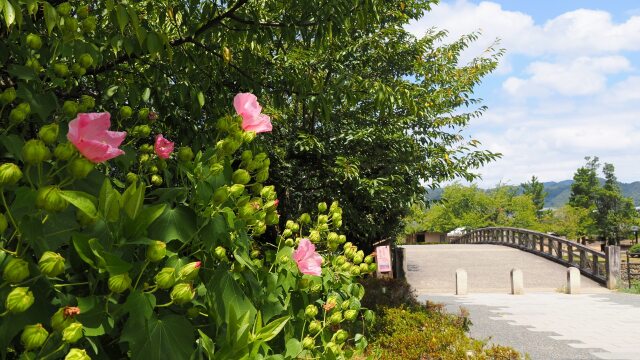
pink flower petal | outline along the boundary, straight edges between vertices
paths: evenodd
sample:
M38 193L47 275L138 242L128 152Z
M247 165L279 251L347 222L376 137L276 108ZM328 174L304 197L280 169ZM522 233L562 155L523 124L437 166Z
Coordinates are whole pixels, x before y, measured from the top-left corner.
M174 143L164 138L162 134L157 134L155 142L154 149L158 157L165 159L169 158L174 149Z
M118 149L126 136L126 132L119 132L109 131L110 123L110 114L106 112L101 113L81 113L73 120L69 124L69 130L67 134L68 140L74 144L81 154L94 163L102 162L124 154L124 151Z
M322 258L315 250L315 246L308 240L310 239L302 238L300 242L298 247L292 255L293 258L296 262L299 269L303 274L319 276L321 275L321 270Z

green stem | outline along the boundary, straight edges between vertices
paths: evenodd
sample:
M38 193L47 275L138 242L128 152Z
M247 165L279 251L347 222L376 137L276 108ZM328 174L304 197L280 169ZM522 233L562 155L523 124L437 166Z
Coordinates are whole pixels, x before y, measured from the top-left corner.
M59 284L55 284L54 287L62 287L69 286L86 285L90 283L88 282L77 282L77 283Z
M148 260L145 260L144 264L137 278L133 288L134 292L136 290L139 282L143 273L147 266L148 266L149 262Z
M65 347L65 343L63 343L63 344L52 352L46 355L39 359L44 360L48 358L56 353L60 351Z
M173 304L173 300L165 304L157 305L156 304L156 308L165 307L171 306Z

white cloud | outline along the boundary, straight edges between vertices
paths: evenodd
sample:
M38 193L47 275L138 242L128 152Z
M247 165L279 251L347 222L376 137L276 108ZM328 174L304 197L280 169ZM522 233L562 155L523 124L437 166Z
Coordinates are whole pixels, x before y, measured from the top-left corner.
M483 34L482 39L471 47L473 54L478 55L497 38L501 39L501 45L511 54L540 55L589 55L630 50L640 50L640 15L632 15L625 22L615 23L608 11L580 9L562 14L542 24L536 24L531 16L521 12L505 10L498 3L486 1L475 4L465 0L459 0L452 3L442 2L420 19L410 24L407 29L417 36L421 36L432 27L449 30L451 40L465 34L480 30Z
M567 62L554 63L548 62L534 62L529 65L526 71L531 76L525 79L514 77L510 77L503 82L503 89L511 95L526 96L542 96L556 93L561 95L570 96L592 95L603 91L607 84L607 75L632 70L630 62L624 56L606 56L604 57L579 57Z
M640 101L640 76L632 76L615 84L614 84L604 97L603 100L607 103L620 103L636 101ZM640 123L640 116L638 120Z

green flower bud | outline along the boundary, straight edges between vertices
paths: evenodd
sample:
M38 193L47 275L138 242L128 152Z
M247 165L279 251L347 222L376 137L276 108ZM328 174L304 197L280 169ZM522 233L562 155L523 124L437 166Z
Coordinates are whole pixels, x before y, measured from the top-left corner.
M344 318L348 321L353 321L357 318L358 312L359 311L355 310L349 309L351 310L346 310L344 313Z
M266 225L275 225L279 223L279 216L277 212L273 211L272 212L268 212L266 215L265 220Z
M38 323L39 324L25 326L20 339L26 350L31 350L39 348L43 345L47 338L49 334L42 324Z
M214 193L212 199L214 203L214 204L218 204L218 205L223 203L227 200L229 193L229 188L226 186L222 186L214 191Z
M319 212L322 213L326 212L327 210L327 206L326 202L321 202L320 204L319 202L317 207Z
M140 151L143 153L152 153L154 152L154 148L153 145L149 144L144 144L140 146ZM138 130L139 132L139 128L138 126Z
M211 163L210 169L209 169L212 175L215 176L219 174L221 174L224 169L224 165L219 163L213 163L212 165Z
M289 263L290 259L290 256L286 255L281 255L279 259L280 264L284 264L282 265Z
M179 269L178 273L178 277L180 280L187 281L191 281L196 279L198 275L199 271L200 266L201 268L201 261L195 261L197 262L192 262L185 265Z
M350 248L346 248L344 252L345 256L349 259L353 259L355 255L356 251L357 250L353 247L348 247Z
M65 357L64 360L91 360L90 356L87 354L85 350L80 349L76 348L72 348L69 352Z
M356 276L360 276L361 272L360 269L361 268L357 266L353 266L350 270L351 275Z
M124 105L126 106L122 106L119 111L120 117L124 119L130 118L133 114L133 109L129 106L128 106Z
M112 275L108 280L108 287L110 291L117 294L122 293L128 289L131 285L132 281L128 273L124 273L117 275Z
M84 334L83 333L83 328L82 324L78 322L74 322L65 328L62 332L62 340L67 343L71 344L76 342L82 338Z
M294 222L291 227L291 230L295 233L297 233L300 229L300 228L299 224Z
M227 259L227 252L225 248L221 246L219 246L214 249L214 253L217 259L222 261L226 261Z
M148 137L151 133L151 127L147 125L140 125L139 127L138 125L139 132L141 137Z
M16 184L23 176L22 172L18 166L12 163L5 163L0 166L0 186L11 186Z
M79 179L83 179L87 177L90 172L95 168L95 164L83 157L75 159L70 163L69 168L69 172L74 178Z
M148 122L149 112L150 112L149 108L143 108L138 111L138 120L146 122L147 120Z
M68 34L72 34L77 33L78 29L78 20L72 17L68 17L64 19L63 27L63 31Z
M339 241L339 236L338 234L334 232L330 232L327 236L327 241L332 242L338 243Z
M42 67L38 60L35 58L31 58L27 60L25 64L26 67L32 69L34 72L39 73L42 69Z
M83 54L79 57L78 62L80 66L86 69L93 65L94 60L90 54L84 53L86 54Z
M49 144L53 144L57 139L59 131L59 127L58 124L53 123L43 126L40 130L39 129L38 136L44 143Z
M349 337L348 332L342 329L340 329L333 335L332 339L335 343L340 344L344 343L348 338Z
M54 150L54 155L57 159L65 161L70 159L76 152L76 148L73 144L69 142L65 142L65 143L58 144Z
M315 345L315 339L311 337L308 336L304 338L302 344L303 348L309 350L309 349L313 349Z
M346 262L341 265L340 266L340 270L344 272L348 272L351 270L352 264L350 262Z
M69 74L69 67L65 64L61 63L57 63L53 65L53 71L55 75L61 78L66 78Z
M89 7L88 5L84 5L77 8L76 13L78 16L79 17L83 19L87 17L89 14Z
M22 157L24 162L28 164L36 165L41 163L46 160L50 159L51 155L50 151L46 146L44 142L40 140L33 139L26 142L22 149Z
M25 311L30 308L33 304L35 300L33 294L28 287L16 287L9 293L6 299L5 303L5 307L9 312L14 313L21 313Z
M252 131L246 131L242 133L242 138L243 142L248 143L252 142L255 138L256 136L256 132Z
M321 322L317 320L314 320L309 323L308 329L310 333L315 334L322 330L322 326Z
M326 215L319 215L318 218L318 223L321 224L326 224L328 221L328 216Z
M263 171L259 171L255 176L255 180L260 183L264 182L268 179L269 175L269 174L268 170L261 170Z
M338 345L332 341L330 341L325 344L325 349L329 351L334 354L338 354L340 353L340 349L339 345Z
M82 27L82 31L86 33L91 33L95 31L97 23L97 18L94 16L90 16L83 20L81 25Z
M295 246L294 245L294 240L290 238L287 238L285 241L285 245L291 247Z
M86 69L82 67L78 64L72 64L71 69L72 72L77 76L81 76L85 74L86 73Z
M19 258L13 258L9 260L3 271L3 279L10 283L18 283L26 279L30 274L29 269L29 265L26 261Z
M184 304L190 302L194 299L195 295L195 291L191 285L187 283L179 283L174 286L170 293L170 297L173 302L178 305Z
M339 242L340 244L344 244L346 241L346 236L344 235L340 235L339 238Z
M315 305L311 304L308 304L305 310L305 316L312 319L315 318L318 313L318 309Z
M175 275L175 269L170 267L165 267L157 274L154 279L156 283L160 289L167 289L173 286L176 282Z
M68 207L68 202L59 194L63 191L56 186L49 185L41 188L38 190L36 198L36 207L51 212L60 212L64 210Z
M74 316L79 314L79 309L74 307L65 307L63 308L59 308L54 314L51 318L51 325L55 332L56 331L61 332L75 321ZM75 309L72 312L68 311L70 309Z
M95 100L93 97L86 95L82 95L80 101L80 111L83 112L87 112L91 110L95 107Z
M233 197L237 197L241 196L244 192L245 188L244 185L240 184L235 184L230 187L229 192Z
M159 171L158 167L154 165L153 165L149 167L149 173L153 174L157 174Z
M309 239L312 243L316 243L320 242L321 238L320 232L316 230L312 230L309 235Z
M79 110L80 105L76 102L74 101L68 100L64 102L63 107L63 112L69 117L75 117L77 114Z
M163 259L166 255L166 243L159 241L155 241L147 247L146 258L151 262L157 262Z
M42 39L36 34L28 34L26 38L26 42L28 47L34 50L39 50L42 46Z
M329 323L332 325L336 325L340 323L343 319L342 317L342 313L339 311L334 312L329 318Z
M177 156L179 161L182 162L189 162L194 158L194 154L191 148L189 147L183 147L179 148Z
M12 103L15 99L17 95L16 91L14 87L12 87L5 89L0 95L0 104L5 105Z
M9 119L10 123L14 125L18 124L22 122L27 118L28 114L21 110L17 108L15 108L10 111L9 115Z
M145 163L149 161L150 157L150 155L148 154L144 154L144 153L140 155L139 158L140 163Z
M70 15L72 9L70 4L68 3L70 2L66 2L59 4L56 8L56 9L59 15L65 17Z
M155 186L161 186L163 182L163 180L161 176L155 174L151 176L151 183Z
M368 265L369 271L369 272L373 272L372 273L377 271L377 264L375 263L373 263Z
M63 273L65 269L65 260L60 254L49 251L46 251L41 257L38 264L40 271L45 275L49 277L55 277Z
M299 218L299 222L302 224L307 224L311 223L311 218L309 213L303 213Z
M346 257L342 255L341 255L337 257L336 258L335 263L338 267L339 266L343 265L346 261Z
M363 263L362 262L359 266L360 268L360 272L361 274L365 274L369 272L369 264Z
M246 170L242 169L237 169L232 175L232 180L234 184L240 184L244 185L248 183L251 179L250 175Z
M138 180L138 175L134 173L130 172L126 174L126 180L127 184L131 184L137 182Z
M361 255L357 254L353 257L353 263L356 265L362 264L363 258Z
M364 262L367 264L372 264L374 259L373 260L373 256L369 255L364 258Z

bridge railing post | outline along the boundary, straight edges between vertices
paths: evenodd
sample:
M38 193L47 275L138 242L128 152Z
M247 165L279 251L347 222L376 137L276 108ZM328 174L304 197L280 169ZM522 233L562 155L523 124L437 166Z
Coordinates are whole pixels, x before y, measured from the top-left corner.
M606 284L608 289L615 289L619 287L621 276L621 271L620 246L607 246L605 249L605 258L606 280ZM596 259L597 262L597 256Z

